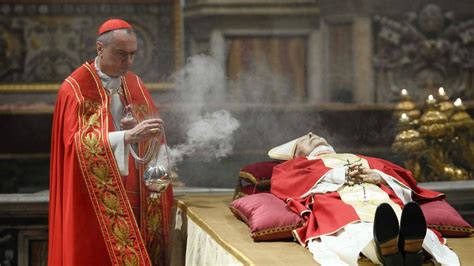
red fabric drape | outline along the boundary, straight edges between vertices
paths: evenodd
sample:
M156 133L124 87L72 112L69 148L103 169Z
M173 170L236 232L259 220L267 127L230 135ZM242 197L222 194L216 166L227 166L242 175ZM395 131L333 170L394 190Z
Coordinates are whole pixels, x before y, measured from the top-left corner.
M308 240L323 235L331 234L339 230L348 224L360 220L353 207L343 202L337 192L311 195L303 199L299 197L304 194L312 188L330 168L327 168L322 160L318 159L314 160L307 160L306 157L297 157L274 167L271 182L271 192L288 203L289 207L294 211L300 214L305 218L306 222L304 226L295 230L295 236L302 245L306 245ZM377 169L393 177L414 191L413 200L433 200L443 198L444 194L418 187L410 172L397 165L381 159L358 155L367 160L371 169ZM402 206L402 202L391 189L382 185L381 189L388 193L391 199L396 203Z
M153 209L155 213L160 213L159 230L151 231L146 229L149 213L146 212L148 203L147 198L148 193L141 177L144 168L136 169L135 164L131 162L129 166L130 176L121 177L108 141L107 133L114 130L112 117L109 111L110 98L103 88L92 64L86 63L68 77L59 90L53 118L50 171L49 241L48 254L49 265L112 265L131 263L131 265L151 265L151 259L146 249L148 245L145 241L151 237L144 234L150 234L164 246L168 244L166 240L169 221L170 204L167 199L173 195L170 187L159 200L159 210ZM128 103L133 105L135 114L141 121L157 112L148 92L139 78L129 71L123 80L125 95ZM166 255L163 250L155 264L164 264Z

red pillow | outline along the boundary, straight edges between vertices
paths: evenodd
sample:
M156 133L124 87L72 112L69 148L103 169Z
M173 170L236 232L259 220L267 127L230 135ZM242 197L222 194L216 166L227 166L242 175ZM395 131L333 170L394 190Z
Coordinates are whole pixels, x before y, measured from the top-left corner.
M250 195L234 200L229 207L234 214L248 225L251 232L251 237L256 241L263 241L278 240L292 238L292 230L293 230L303 225L304 221L299 215L291 211L283 201L270 193L260 193L256 194Z
M470 236L472 232L472 228L450 204L444 200L437 200L435 201L419 204L424 214L428 227L434 229L438 231L445 237L465 237Z
M270 181L272 173L273 167L280 163L277 161L267 161L265 162L259 162L250 164L241 169L239 175L240 178L249 182L256 185L266 187L270 186Z

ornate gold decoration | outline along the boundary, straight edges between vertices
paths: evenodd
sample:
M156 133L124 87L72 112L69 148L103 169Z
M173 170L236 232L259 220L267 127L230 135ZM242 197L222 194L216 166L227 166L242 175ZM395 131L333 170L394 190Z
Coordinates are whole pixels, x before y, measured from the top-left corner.
M133 215L130 210L128 213L126 209L127 204L123 194L119 188L119 180L114 174L113 169L109 166L106 149L103 145L103 135L101 131L101 125L103 108L100 103L87 100L85 100L79 110L80 114L80 129L76 136L76 142L83 144L78 146L78 155L86 183L93 202L95 202L94 207L99 218L101 229L107 237L107 241L111 246L109 252L113 263L124 265L134 265L149 264L148 259L139 254L137 249L141 248L139 232L134 229L130 219Z
M452 137L452 144L449 150L449 152L460 166L470 171L471 175L471 178L474 178L472 173L474 173L474 142L472 141L474 134L474 121L466 111L464 105L459 97L454 103L454 107L453 114L450 119L451 126L452 126L455 133Z
M472 141L474 126L473 120L466 111L459 98L454 104L451 103L443 88L439 88L439 104L431 94L426 101L426 109L418 121L404 113L401 114L397 128L398 133L392 146L393 151L403 154L406 157L404 163L406 168L412 171L415 178L419 181L462 180L470 179L474 178L473 174L474 168L474 142ZM406 96L402 95L401 102L406 102ZM399 112L400 108L394 111Z
M405 161L405 167L412 172L415 179L420 181L424 179L421 175L421 168L420 163L421 151L425 150L426 146L426 142L421 136L419 132L415 128L415 123L411 122L407 114L403 113L401 114L398 124L398 131L400 132L396 137L395 141L392 146L392 148L395 152L404 154L408 154L409 156Z
M439 111L436 105L436 101L432 95L429 96L426 102L427 106L427 111L421 116L420 121L420 126L419 130L421 135L424 137L430 137L434 138L443 137L447 132L450 129L447 124L449 118L445 114Z
M406 89L402 89L401 92L400 97L401 95L401 100L396 104L394 114L395 117L398 118L404 113L410 118L414 120L419 118L421 114L416 105L411 99L411 98Z
M147 249L149 252L150 258L152 261L153 265L160 265L165 255L165 251L164 247L159 244L163 243L158 239L164 235L162 224L163 224L163 203L160 193L158 197L147 197L146 218L146 229L148 238L147 241Z
M439 110L443 113L448 117L450 117L452 114L454 110L454 104L449 101L449 97L446 94L443 87L440 87L439 90L439 97L438 95L439 101Z

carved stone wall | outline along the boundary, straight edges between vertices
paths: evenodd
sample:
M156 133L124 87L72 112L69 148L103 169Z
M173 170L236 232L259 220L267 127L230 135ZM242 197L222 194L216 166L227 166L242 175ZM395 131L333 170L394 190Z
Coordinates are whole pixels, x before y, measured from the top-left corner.
M373 16L375 45L373 61L376 71L377 101L383 102L396 100L401 89L407 89L415 100L426 99L428 94L437 94L438 87L444 87L452 97L461 97L466 100L473 99L474 93L473 75L474 71L474 19L456 17L456 12L451 9L444 9L433 3L428 3L419 10L414 9L394 16L386 16L381 12Z
M341 1L320 0L320 21L323 44L321 48L323 72L322 77L323 85L321 89L325 100L333 102L386 103L397 100L401 89L407 89L417 102L424 100L428 94L437 93L438 88L443 86L451 97L461 97L465 100L472 100L474 95L472 55L474 51L473 46L474 6L472 1L464 0L457 1L439 0L406 0L400 1L378 0Z
M175 43L176 35L180 34L176 19L181 19L174 14L180 11L179 0L168 0L166 1L143 1L136 3L132 1L117 3L110 1L101 4L95 3L65 3L61 1L41 3L0 3L0 83L30 83L61 82L70 73L85 61L94 59L95 53L96 28L109 17L118 17L129 21L134 27L138 36L138 51L133 70L148 82L165 81L175 70L179 46Z

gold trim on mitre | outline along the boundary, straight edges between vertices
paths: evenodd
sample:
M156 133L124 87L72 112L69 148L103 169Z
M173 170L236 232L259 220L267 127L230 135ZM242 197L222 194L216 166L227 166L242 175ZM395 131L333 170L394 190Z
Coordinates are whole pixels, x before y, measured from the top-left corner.
M268 156L272 159L279 160L289 160L294 158L295 153L297 144L300 139L301 138L305 136L306 135L303 136L273 148L268 152Z

